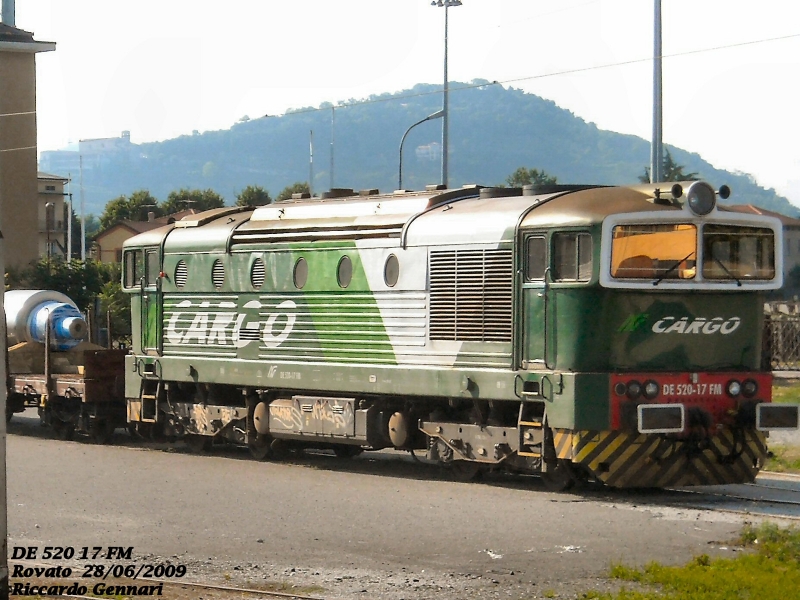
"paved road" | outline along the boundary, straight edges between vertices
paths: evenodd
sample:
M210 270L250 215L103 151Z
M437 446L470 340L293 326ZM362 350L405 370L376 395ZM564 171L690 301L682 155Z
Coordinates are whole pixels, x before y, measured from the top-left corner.
M134 546L136 558L188 564L192 579L221 579L244 584L264 580L320 586L323 597L370 598L531 598L550 590L565 594L608 585L602 577L614 561L638 564L653 560L679 564L702 552L731 552L724 549L740 529L742 517L689 508L669 508L670 492L639 494L591 490L576 494L548 494L535 478L494 477L487 484L452 483L438 468L383 453L348 461L320 455L296 459L288 463L258 463L233 448L206 456L134 446L120 430L113 446L96 446L86 441L62 442L45 438L31 411L12 420L8 439L9 545Z

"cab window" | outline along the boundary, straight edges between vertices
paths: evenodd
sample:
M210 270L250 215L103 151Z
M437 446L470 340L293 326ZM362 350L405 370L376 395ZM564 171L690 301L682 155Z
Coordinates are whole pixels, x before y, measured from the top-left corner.
M769 280L775 277L775 242L773 230L767 228L749 227L715 224L707 224L703 230L703 277L707 279L720 280L742 279L759 280Z
M160 262L157 250L148 250L146 253L146 278L148 286L155 286L158 280L158 276L160 272Z
M123 286L130 289L139 286L141 279L144 275L144 258L142 250L132 250L124 252L124 269Z
M621 225L614 227L612 237L611 276L615 278L623 279L692 279L696 276L697 248L697 229L695 225L686 223L640 224Z
M544 236L532 236L527 239L526 248L526 281L540 281L544 279L546 267L546 241Z
M592 273L592 239L590 234L586 233L557 233L553 235L553 281L590 281Z

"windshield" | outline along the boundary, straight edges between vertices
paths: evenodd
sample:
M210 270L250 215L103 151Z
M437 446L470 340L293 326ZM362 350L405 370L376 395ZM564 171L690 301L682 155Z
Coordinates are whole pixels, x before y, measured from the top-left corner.
M771 229L728 225L708 224L703 229L703 275L704 279L727 280L769 280L775 277L775 247L774 234Z
M611 271L613 277L623 279L691 279L695 277L696 269L697 227L691 224L673 224L642 224L620 225L613 228Z

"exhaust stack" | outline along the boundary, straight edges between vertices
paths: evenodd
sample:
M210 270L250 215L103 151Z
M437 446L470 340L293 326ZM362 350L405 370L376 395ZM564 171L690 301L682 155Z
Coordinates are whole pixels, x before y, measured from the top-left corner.
M15 27L15 0L2 0L2 23L10 26Z

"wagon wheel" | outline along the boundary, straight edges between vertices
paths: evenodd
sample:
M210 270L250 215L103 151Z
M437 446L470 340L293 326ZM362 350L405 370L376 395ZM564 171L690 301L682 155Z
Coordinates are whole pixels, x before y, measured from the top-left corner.
M57 439L64 441L73 440L75 428L73 423L61 420L56 417L52 421L51 425Z
M108 418L97 418L92 421L90 427L89 434L91 438L95 443L103 445L109 443L116 428L112 420Z
M270 446L271 454L272 458L276 460L282 460L286 459L290 456L292 448L291 448L290 444L283 440L279 439L273 439Z
M549 471L541 473L541 478L546 487L549 491L558 492L566 491L573 487L577 480L571 461L563 459L559 459L554 463L548 463Z
M359 455L363 452L362 448L358 446L342 445L337 445L332 448L336 457L344 459L353 458Z
M481 466L478 462L463 460L455 460L450 465L450 471L453 477L457 481L466 482L479 480L482 476L482 471Z
M184 437L184 441L191 452L197 454L205 453L211 450L213 442L213 437L194 434L188 434Z
M261 434L257 434L254 439L250 440L248 443L248 450L253 458L259 461L265 460L271 457L272 453L271 445L273 440L269 435Z

